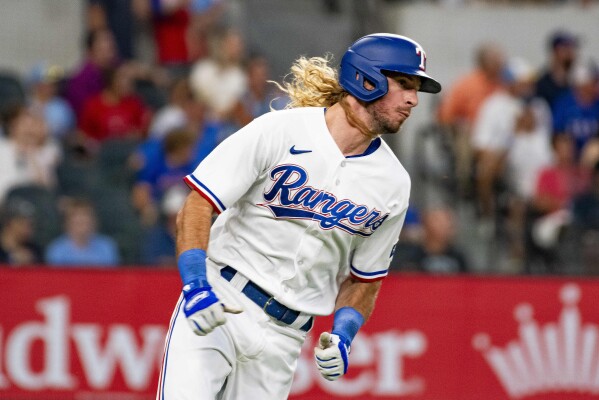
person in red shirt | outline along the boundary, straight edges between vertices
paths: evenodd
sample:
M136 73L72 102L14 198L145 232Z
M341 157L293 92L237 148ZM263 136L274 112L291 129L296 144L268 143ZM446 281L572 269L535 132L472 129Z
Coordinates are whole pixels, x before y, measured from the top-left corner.
M540 172L537 180L536 191L530 209L528 217L526 265L526 273L557 273L563 266L562 253L565 245L563 236L572 221L571 209L573 200L589 186L590 180L590 170L576 162L574 140L566 135L558 135L553 138L555 160L553 164Z
M109 71L106 78L107 86L101 93L91 98L85 103L80 123L80 128L87 144L100 143L108 139L123 138L144 138L150 118L150 111L133 91L133 78L131 69L128 64L124 64L114 69Z
M575 160L575 148L574 141L570 138L564 135L554 136L554 152L555 160L554 164L546 168L541 171L537 180L536 191L533 202L534 209L541 214L549 214L569 207L573 198L585 190L589 183L590 174L588 170L578 165Z

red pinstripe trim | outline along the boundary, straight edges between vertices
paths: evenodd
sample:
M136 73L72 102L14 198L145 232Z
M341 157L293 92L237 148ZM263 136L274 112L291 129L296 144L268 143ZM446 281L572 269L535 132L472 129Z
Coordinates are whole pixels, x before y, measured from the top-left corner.
M183 177L184 181L190 189L194 190L206 200L207 200L217 214L221 214L221 211L209 196L205 193L191 181L188 177Z

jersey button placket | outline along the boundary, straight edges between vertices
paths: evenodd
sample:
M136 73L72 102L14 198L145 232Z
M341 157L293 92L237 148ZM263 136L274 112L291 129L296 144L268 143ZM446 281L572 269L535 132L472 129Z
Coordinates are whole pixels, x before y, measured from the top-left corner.
M348 161L345 160L341 161L340 166L341 168L345 168L347 164L347 162ZM337 175L337 177L335 181L335 185L338 186L341 184L341 180L339 179L339 175Z

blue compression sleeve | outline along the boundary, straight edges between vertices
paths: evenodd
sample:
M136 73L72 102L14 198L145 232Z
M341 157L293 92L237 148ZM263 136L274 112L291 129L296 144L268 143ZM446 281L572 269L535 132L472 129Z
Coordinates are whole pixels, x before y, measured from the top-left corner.
M191 249L184 252L179 256L177 264L182 281L185 286L189 285L191 289L198 287L209 287L209 285L206 274L206 252L201 249Z
M335 312L332 333L336 334L346 340L350 345L358 331L365 321L363 317L354 307L343 307Z

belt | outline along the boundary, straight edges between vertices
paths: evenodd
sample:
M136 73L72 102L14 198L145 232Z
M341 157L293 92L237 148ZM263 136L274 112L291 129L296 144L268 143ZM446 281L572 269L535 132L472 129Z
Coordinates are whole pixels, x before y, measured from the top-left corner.
M290 325L294 323L300 315L300 312L291 309L280 303L272 296L250 280L249 279L240 292L244 294L266 312L270 316L275 319L288 325ZM220 272L221 276L228 281L232 280L238 272L233 268L229 266L225 266ZM314 318L310 317L306 323L299 327L300 330L307 332L312 328Z

